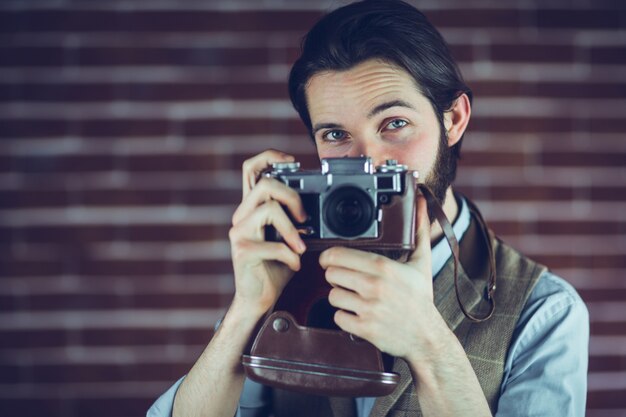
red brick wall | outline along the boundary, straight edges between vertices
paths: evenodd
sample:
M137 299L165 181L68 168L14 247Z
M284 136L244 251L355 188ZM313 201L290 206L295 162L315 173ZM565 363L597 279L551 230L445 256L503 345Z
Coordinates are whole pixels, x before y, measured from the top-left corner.
M211 337L211 328L228 303L233 291L227 234L230 216L240 197L239 167L245 158L270 146L292 152L312 165L314 153L287 99L285 80L302 34L333 1L270 1L114 0L104 2L9 0L0 2L0 416L127 416L143 414L154 399L189 368ZM626 122L626 7L622 1L559 0L514 2L445 0L419 2L450 43L476 98L457 185L480 204L487 219L505 240L548 265L575 285L588 304L592 322L588 415L594 417L626 416Z

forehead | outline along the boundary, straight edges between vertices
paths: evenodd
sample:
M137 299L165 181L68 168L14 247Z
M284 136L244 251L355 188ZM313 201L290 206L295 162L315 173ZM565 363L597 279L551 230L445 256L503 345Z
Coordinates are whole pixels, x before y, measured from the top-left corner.
M370 105L380 100L401 98L406 99L426 99L421 93L415 81L408 72L397 66L377 60L370 60L359 64L347 70L339 71L323 71L313 75L307 84L306 89L307 102L311 116L331 104L339 101L344 102L348 101L356 105Z
M408 72L403 69L388 63L376 60L368 60L344 71L326 71L320 72L311 77L306 87L307 104L312 121L330 114L337 114L338 111L359 110L365 113L383 101L397 100L412 101L416 106L429 104L426 98L421 94L415 81Z

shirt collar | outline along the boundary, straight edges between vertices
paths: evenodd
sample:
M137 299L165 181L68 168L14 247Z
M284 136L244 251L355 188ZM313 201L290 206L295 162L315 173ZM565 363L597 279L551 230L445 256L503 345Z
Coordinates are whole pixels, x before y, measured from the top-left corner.
M441 270L452 254L447 239L443 238L432 248L432 274L434 278ZM460 242L463 236L469 227L470 221L470 214L468 205L463 197L459 197L460 203L460 212L456 220L452 226L456 239Z

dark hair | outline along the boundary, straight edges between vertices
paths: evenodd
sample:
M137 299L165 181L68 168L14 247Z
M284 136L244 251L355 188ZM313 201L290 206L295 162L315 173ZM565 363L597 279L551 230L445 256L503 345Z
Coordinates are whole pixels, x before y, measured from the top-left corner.
M312 127L307 105L305 88L310 78L318 72L347 70L364 61L371 59L378 59L406 70L414 79L419 90L430 102L438 118L443 133L443 115L464 92L472 101L472 92L465 83L444 39L422 13L412 6L400 0L366 0L344 6L326 15L314 25L302 41L301 55L293 65L289 79L289 93L293 106L312 135ZM461 139L451 150L457 160L460 156Z

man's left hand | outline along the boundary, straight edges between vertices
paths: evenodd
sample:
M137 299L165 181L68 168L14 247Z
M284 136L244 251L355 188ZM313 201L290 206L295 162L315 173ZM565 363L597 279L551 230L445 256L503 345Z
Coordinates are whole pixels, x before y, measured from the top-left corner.
M329 295L329 303L339 309L335 315L335 322L343 330L369 341L382 351L392 355L410 360L419 360L432 355L441 339L436 336L438 326L445 323L434 306L431 262L430 229L425 200L422 196L418 201L418 220L417 247L405 264L380 255L343 247L333 247L321 253L320 264L326 271L326 279L333 287Z

